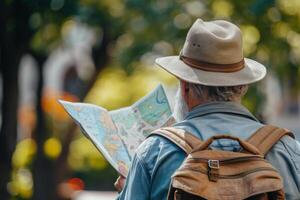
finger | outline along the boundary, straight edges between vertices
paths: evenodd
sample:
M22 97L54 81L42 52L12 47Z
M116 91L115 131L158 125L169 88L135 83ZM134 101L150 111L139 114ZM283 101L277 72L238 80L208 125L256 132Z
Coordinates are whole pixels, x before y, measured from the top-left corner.
M115 187L118 192L121 192L122 189L124 184L124 180L123 182L121 177L118 177L118 178L114 184Z

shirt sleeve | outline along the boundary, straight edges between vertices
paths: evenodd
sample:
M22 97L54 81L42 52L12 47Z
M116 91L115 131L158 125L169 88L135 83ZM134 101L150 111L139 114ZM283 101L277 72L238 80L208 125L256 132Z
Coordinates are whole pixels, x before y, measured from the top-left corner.
M288 136L284 136L269 152L266 157L266 158L279 172L283 179L284 185L284 189L287 200L293 200L300 199L300 143Z
M145 200L149 199L150 181L150 175L148 174L142 161L136 153L133 159L129 173L127 177L125 185L117 200Z

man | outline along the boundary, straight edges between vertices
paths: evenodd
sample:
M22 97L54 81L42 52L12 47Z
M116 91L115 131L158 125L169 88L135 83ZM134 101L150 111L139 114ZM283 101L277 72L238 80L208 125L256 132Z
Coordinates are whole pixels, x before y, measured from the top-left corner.
M239 28L232 23L222 20L207 22L198 19L189 30L186 40L180 55L160 58L155 61L158 65L180 79L180 88L176 99L175 116L179 122L173 126L186 130L204 141L215 134L229 134L245 140L253 133L263 126L246 108L241 105L241 99L245 94L249 84L260 80L266 75L266 70L263 65L253 60L243 57L242 48L242 36ZM131 168L124 187L119 197L120 200L143 200L150 199L157 200L166 199L170 182L171 176L181 164L186 156L181 149L170 141L162 137L154 135L148 138L139 146L133 159ZM266 158L279 172L283 178L285 194L287 199L300 199L300 143L288 136L283 136L268 153ZM237 151L241 148L235 141L221 140L213 144L212 148L232 151ZM120 188L124 180L118 179L116 186Z

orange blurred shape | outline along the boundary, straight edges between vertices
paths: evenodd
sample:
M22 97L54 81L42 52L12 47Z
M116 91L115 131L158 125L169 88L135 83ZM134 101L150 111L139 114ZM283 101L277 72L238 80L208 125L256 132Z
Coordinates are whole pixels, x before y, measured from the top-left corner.
M33 106L27 105L23 105L19 108L18 113L18 120L22 128L23 131L24 129L30 133L31 133L35 126L36 122L36 115L35 108Z
M83 190L85 185L82 179L78 178L72 178L67 181L67 182L70 188L77 191L79 190Z
M70 93L66 92L64 92L58 93L54 91L47 89L49 90L45 90L45 91L42 98L42 108L44 112L48 114L53 118L60 121L65 121L69 119L69 117L67 113L62 106L58 102L59 99L67 101L75 102L79 100L76 96Z

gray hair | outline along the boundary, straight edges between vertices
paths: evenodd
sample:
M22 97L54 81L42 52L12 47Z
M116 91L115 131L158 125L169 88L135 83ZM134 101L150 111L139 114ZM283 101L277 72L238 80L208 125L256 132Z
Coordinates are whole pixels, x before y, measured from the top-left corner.
M202 98L206 92L208 100L211 101L233 101L237 99L241 99L245 94L247 92L248 86L249 85L229 86L208 86L197 84L189 83L189 87L193 90L197 97Z

